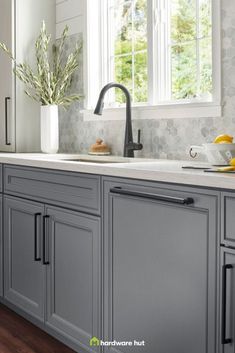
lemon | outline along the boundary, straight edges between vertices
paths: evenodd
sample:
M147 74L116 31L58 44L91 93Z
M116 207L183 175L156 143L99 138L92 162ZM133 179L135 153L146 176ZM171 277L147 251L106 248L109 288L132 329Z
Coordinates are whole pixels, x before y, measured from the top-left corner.
M233 143L225 140L222 141L216 144L224 144Z
M218 168L218 171L223 172L235 171L235 166L230 166L228 167L222 167ZM235 164L235 159L234 162Z
M231 159L229 163L231 165L229 166L234 166L235 168L235 158Z
M232 143L233 141L233 137L225 134L221 135L220 135L215 138L214 143L220 144L221 143Z

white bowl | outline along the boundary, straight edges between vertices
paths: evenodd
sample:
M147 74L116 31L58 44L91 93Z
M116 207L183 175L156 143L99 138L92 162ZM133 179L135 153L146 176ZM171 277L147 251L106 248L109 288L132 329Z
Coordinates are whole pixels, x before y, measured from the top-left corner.
M219 166L220 165L225 166L223 165L228 165L230 160L235 157L235 143L221 144L210 143L206 143L201 146L191 146L189 153L192 158L196 157L200 154L204 154L207 158L209 163L213 165Z

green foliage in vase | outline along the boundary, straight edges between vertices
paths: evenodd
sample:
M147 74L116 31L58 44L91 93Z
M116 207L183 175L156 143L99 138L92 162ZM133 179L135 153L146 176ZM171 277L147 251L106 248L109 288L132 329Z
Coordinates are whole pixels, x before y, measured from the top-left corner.
M5 44L0 42L0 47L14 62L14 73L26 86L25 92L29 97L43 105L62 105L66 107L81 98L81 96L77 94L67 94L72 82L72 76L79 66L78 58L82 48L82 44L77 43L75 50L67 58L67 60L64 59L64 47L68 34L68 26L65 27L58 45L52 45L52 55L50 55L50 49L51 35L48 35L44 21L43 23L39 35L35 43L36 71L35 73L28 63L18 63L9 49Z

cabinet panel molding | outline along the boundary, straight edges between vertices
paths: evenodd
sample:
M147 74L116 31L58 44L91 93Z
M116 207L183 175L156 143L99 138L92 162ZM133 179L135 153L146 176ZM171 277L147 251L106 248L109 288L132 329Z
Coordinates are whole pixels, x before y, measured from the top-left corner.
M20 196L42 201L48 203L58 204L63 207L67 207L71 209L77 209L82 211L96 214L100 212L100 180L99 176L70 172L64 172L34 168L21 167L5 165L4 168L4 189L5 193L15 194Z
M46 214L50 217L49 246L49 264L47 267L47 307L46 324L78 341L81 346L90 349L90 340L93 336L100 337L101 331L101 248L100 218L96 217L79 214L71 211L67 211L52 207L46 207ZM92 350L99 353L99 348Z
M4 295L5 299L17 306L26 312L42 321L44 320L45 286L45 270L40 261L35 261L35 214L43 215L44 209L44 205L11 197L5 197L4 198ZM40 232L41 225L38 223L38 232ZM37 247L41 248L40 240Z
M145 341L145 346L140 350L147 353L155 351L171 353L179 352L202 353L215 353L217 348L218 317L217 304L217 263L219 244L219 238L217 229L218 199L216 195L207 196L178 187L160 190L156 187L155 192L153 184L145 182L134 184L120 181L104 181L104 267L105 271L104 278L104 335L106 341ZM179 205L169 202L150 200L146 198L111 193L113 186L143 192L161 194L178 197L187 196L194 199L193 205ZM116 347L103 350L107 352L128 352L127 348L120 349Z

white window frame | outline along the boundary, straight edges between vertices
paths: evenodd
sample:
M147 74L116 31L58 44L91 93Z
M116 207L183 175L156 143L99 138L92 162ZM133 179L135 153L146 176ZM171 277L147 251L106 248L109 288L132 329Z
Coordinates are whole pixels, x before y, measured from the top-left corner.
M221 39L220 0L213 0L212 9L212 55L213 77L213 101L192 100L174 101L162 101L166 96L167 86L163 85L157 91L155 82L170 82L169 78L165 74L171 70L164 70L163 65L170 61L163 56L168 54L164 50L160 56L162 62L153 59L157 57L157 47L152 44L164 40L163 33L167 35L165 31L159 30L159 26L164 26L164 17L166 13L164 10L165 3L169 0L148 0L148 46L153 49L148 52L148 88L149 102L144 105L137 105L133 106L133 119L188 118L220 117L222 113L221 100ZM102 116L97 117L93 112L100 90L108 81L108 70L111 70L108 61L108 39L105 35L107 26L107 4L108 0L87 0L85 8L84 39L84 68L85 102L85 110L83 110L84 120L124 120L124 106L105 108ZM160 97L157 92L162 92Z

